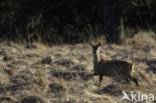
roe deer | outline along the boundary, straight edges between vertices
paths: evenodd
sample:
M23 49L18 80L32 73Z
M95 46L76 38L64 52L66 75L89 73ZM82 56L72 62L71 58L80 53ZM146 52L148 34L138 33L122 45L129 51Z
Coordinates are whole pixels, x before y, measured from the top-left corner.
M99 82L97 85L94 80L94 83L95 85L99 87L100 87L103 77L103 76L114 77L120 77L127 81L129 84L131 80L132 81L138 86L139 85L137 79L132 76L132 74L134 71L134 69L133 64L125 61L117 60L105 60L101 59L100 61L99 52L99 48L101 45L101 43L100 43L96 45L90 44L92 46L93 52L93 60L94 70L94 74L93 74L94 76L98 75L99 77Z

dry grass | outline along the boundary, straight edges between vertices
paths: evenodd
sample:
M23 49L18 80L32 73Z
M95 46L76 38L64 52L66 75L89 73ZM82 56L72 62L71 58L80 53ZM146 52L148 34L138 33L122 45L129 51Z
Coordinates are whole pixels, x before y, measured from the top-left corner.
M140 87L138 88L133 85L131 86L124 81L119 78L111 78L105 77L102 84L100 88L96 87L93 82L89 75L89 74L93 73L93 67L92 60L93 60L91 48L88 44L66 45L61 45L59 46L55 45L51 47L40 44L34 44L35 46L30 48L26 48L28 47L23 45L19 45L12 43L7 44L5 43L0 43L0 92L0 102L3 103L60 103L104 103L127 103L127 101L122 101L122 91L128 92L131 91L144 93L148 94L150 93L156 95L156 47L156 38L155 34L149 33L145 33L141 32L131 39L127 40L124 45L103 45L101 51L101 58L109 60L112 59L120 59L132 62L135 66L136 71L135 75L139 80ZM144 81L142 77L139 73L140 71L145 73L150 81Z

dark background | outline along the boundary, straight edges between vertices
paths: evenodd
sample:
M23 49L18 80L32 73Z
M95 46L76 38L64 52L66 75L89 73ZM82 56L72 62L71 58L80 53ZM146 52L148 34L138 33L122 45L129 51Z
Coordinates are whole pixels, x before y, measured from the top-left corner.
M9 40L16 41L18 40L28 42L37 41L41 41L44 43L50 43L48 44L55 43L59 44L62 43L78 43L82 42L87 41L91 38L96 38L101 35L105 36L108 43L122 43L122 37L120 25L120 21L122 20L122 24L124 28L125 35L131 37L139 30L150 31L148 30L156 31L156 23L155 19L156 15L156 0L0 0L0 38L3 40ZM130 30L134 32L134 33L128 31Z

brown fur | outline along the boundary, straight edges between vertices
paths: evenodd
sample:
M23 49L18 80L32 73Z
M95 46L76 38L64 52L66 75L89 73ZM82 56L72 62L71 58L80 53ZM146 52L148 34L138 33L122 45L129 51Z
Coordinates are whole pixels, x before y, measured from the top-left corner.
M99 54L99 46L102 44L98 43L100 44L96 45L91 44L93 50L94 58L93 62L94 66L94 76L98 75L99 77L99 84L96 84L94 81L95 85L100 86L103 78L103 76L114 77L120 77L122 78L129 83L130 83L130 81L136 82L135 83L138 87L138 83L137 79L132 76L132 75L134 71L134 67L132 63L126 61L118 60L108 60L110 61L102 59L100 61Z

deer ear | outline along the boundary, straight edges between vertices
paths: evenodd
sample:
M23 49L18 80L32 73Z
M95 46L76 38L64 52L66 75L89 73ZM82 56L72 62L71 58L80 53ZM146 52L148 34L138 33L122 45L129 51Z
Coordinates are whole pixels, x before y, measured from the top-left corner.
M92 46L94 45L92 43L88 43Z
M101 46L102 45L100 41L98 45L99 46Z

